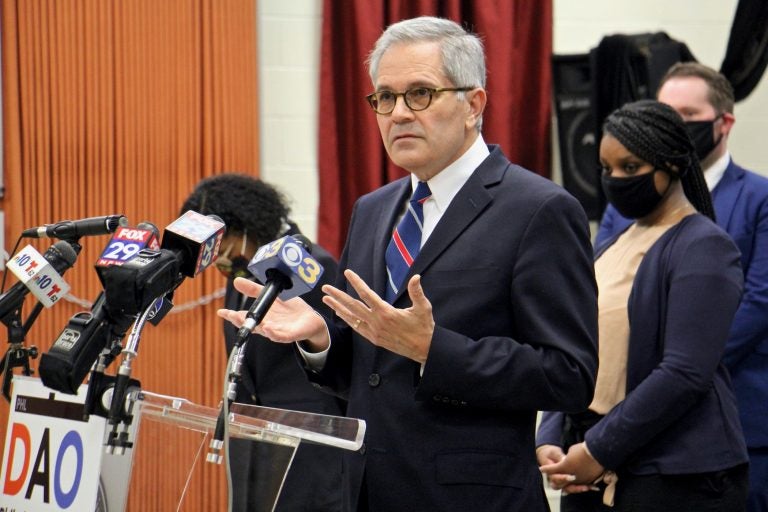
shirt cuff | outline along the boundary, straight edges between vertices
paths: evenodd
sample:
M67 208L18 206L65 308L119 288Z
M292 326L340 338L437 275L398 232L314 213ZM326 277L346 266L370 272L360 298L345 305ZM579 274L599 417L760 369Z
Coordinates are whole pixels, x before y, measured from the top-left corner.
M296 344L300 354L310 369L314 371L321 371L325 364L331 344L331 339L327 324L326 323L325 327L329 342L328 348L320 352L307 352L302 346L302 342L297 342Z

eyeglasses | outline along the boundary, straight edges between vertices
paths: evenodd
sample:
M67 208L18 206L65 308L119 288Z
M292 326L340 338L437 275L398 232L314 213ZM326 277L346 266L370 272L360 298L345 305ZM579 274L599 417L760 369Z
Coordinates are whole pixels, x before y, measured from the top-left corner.
M427 109L430 105L434 95L443 92L463 92L472 90L472 87L449 88L439 88L417 87L401 93L397 93L390 91L380 91L367 95L366 99L374 111L378 114L386 115L391 113L395 108L398 96L402 96L407 107L413 111L421 111Z

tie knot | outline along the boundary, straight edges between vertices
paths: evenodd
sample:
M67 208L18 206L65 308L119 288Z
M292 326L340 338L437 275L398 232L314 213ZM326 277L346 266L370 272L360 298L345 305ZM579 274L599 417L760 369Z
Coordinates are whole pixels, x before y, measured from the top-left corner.
M422 203L431 196L431 190L426 182L418 182L417 186L410 200L411 202L415 202Z

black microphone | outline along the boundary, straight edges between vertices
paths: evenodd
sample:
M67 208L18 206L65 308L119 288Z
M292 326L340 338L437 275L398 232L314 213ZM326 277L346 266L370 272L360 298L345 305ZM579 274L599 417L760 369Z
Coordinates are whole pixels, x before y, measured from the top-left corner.
M96 300L90 311L77 313L71 317L67 325L54 342L48 352L42 354L38 370L43 384L47 387L68 394L77 394L78 389L103 349L118 348L112 358L119 353L119 344L136 317L129 315L114 317L108 313L105 302L105 296L102 292Z
M57 238L66 240L75 239L83 236L100 235L113 233L119 226L127 226L127 218L123 215L110 215L108 216L101 216L72 221L67 220L52 224L27 229L22 232L21 236L27 238Z
M161 249L169 249L180 256L182 274L187 277L193 277L212 264L216 259L226 227L221 218L215 215L205 215L189 210L165 228L161 245Z
M158 249L160 246L159 242L160 238L160 234L159 230L156 225L151 222L147 221L142 221L137 225L137 229L149 231L151 234L151 236L147 242L147 247L154 250Z
M162 249L143 248L130 258L118 265L102 264L102 258L96 263L96 269L104 289L91 310L74 315L47 353L42 355L39 371L46 387L74 395L101 352L117 346L140 313L153 304L157 298L168 295L185 279L184 268L192 275L206 267L216 257L225 228L224 222L193 212L187 212L182 220L178 219L166 228ZM169 300L164 300L162 309L151 323L157 323L172 306ZM146 238L147 232L136 238L149 245L154 237ZM135 230L152 231L153 226L147 224ZM171 228L175 229L169 238Z
M303 235L297 234L279 239L258 249L248 266L249 272L265 285L261 293L255 300L247 313L245 322L237 334L238 344L247 338L253 328L260 324L269 309L278 297L284 301L311 291L319 281L323 273L323 269L319 262L311 256L311 242Z
M246 315L246 320L238 331L234 350L230 357L231 365L228 375L229 380L226 392L226 402L220 410L213 436L209 444L209 452L206 458L208 462L221 463L225 432L225 412L236 397L236 388L241 375L241 369L245 353L245 344L252 329L260 324L269 309L278 297L285 301L309 291L315 287L323 273L323 267L310 255L311 244L307 238L299 234L286 236L259 248L247 268L264 286L261 294L257 297Z
M68 241L60 241L50 246L42 256L50 267L35 262L35 258L30 256L27 248L13 258L8 263L9 270L13 265L20 265L20 270L27 273L29 280L17 283L0 297L0 319L5 317L22 306L25 297L29 292L49 294L50 290L44 285L49 284L56 286L57 277L61 281L60 275L75 264L78 253ZM35 250L32 254L38 254Z
M143 249L149 249L156 250L160 248L159 239L160 238L159 231L155 225L146 221L138 224L136 228L122 226L117 229L104 249L96 264L96 268L105 267L112 265L121 265L130 260L135 256Z
M225 231L225 224L217 217L205 216L189 210L165 229L160 250L143 249L129 260L119 265L97 266L97 271L104 287L108 310L117 317L126 314L136 315L145 310L157 298L170 293L181 284L185 277L193 277L206 268L215 260Z

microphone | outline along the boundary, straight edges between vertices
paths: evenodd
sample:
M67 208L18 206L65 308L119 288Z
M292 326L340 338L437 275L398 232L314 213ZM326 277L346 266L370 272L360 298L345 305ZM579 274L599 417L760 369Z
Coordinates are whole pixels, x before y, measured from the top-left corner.
M60 241L50 246L42 256L33 247L28 245L15 256L7 262L7 268L21 280L0 297L0 318L4 318L15 310L20 308L27 293L32 292L43 305L50 307L68 292L70 287L60 276L68 269L73 266L77 258L77 252L68 241Z
M156 225L148 221L142 221L137 225L137 229L151 231L151 237L147 241L147 248L154 250L158 250L160 247L160 234L159 230Z
M220 219L202 215L189 210L166 228L160 250L143 249L123 264L98 267L97 271L104 287L108 311L117 316L126 314L135 315L146 309L157 298L175 290L181 283L185 277L193 277L206 268L215 260L225 231L225 225Z
M72 316L47 353L42 354L38 370L43 384L47 387L68 394L76 394L80 385L103 349L115 349L112 359L119 353L119 344L135 318L128 315L113 317L108 313L105 302L105 295L101 292L90 311L76 313Z
M223 221L216 215L205 215L189 210L165 228L161 248L170 250L180 255L181 263L181 273L187 277L193 277L212 264L216 259L226 227Z
M269 309L278 297L285 300L301 295L313 289L320 279L324 270L318 261L310 255L311 242L301 234L286 236L259 248L247 268L265 287L249 309L244 323L237 333L238 343L242 342L263 319Z
M175 221L167 227L162 241L165 248L153 249L145 247L127 259L116 264L96 264L96 269L104 289L91 310L74 315L47 354L43 354L39 369L44 385L65 393L76 394L78 388L102 351L114 348L119 355L119 343L137 317L160 297L173 292L185 278L184 269L191 269L191 275L197 269L202 269L211 264L197 261L215 258L225 229L224 222L193 212L186 212L183 222ZM172 306L169 299L164 301L152 323L158 323ZM139 244L138 238L145 236L137 226L132 235L138 239L131 242ZM146 223L143 231L152 231L152 224ZM145 242L151 246L152 236ZM104 252L110 250L111 240ZM168 231L172 226L176 231Z
M245 355L245 344L252 329L260 324L269 309L278 297L286 300L310 291L319 282L324 270L317 260L310 255L311 243L302 235L298 234L293 236L286 236L259 248L248 266L248 270L264 284L261 294L257 297L246 315L246 320L238 331L234 350L230 357L230 369L228 373L229 380L226 391L226 400L219 412L213 436L209 444L209 452L205 460L214 463L221 463L226 427L225 420L229 406L236 398L236 388L241 375L241 369Z
M118 227L96 263L96 267L106 267L112 265L122 265L131 259L143 249L147 248L155 250L159 249L159 230L154 224L147 222L142 222L136 228L132 228L123 226Z
M22 232L21 236L27 238L57 238L66 240L77 239L84 236L110 234L114 232L118 227L127 225L127 218L123 215L111 215L107 216L94 217L71 221L67 220L52 224L27 229Z
M193 277L206 268L216 259L226 226L219 217L205 216L193 211L188 211L166 228L160 250L145 250L122 267L113 267L105 273L105 292L108 308L121 314L137 313L137 317L122 353L123 357L116 377L107 420L112 426L108 439L108 448L121 450L132 445L127 440L127 431L117 432L121 423L129 424L124 407L124 400L131 382L132 364L137 355L141 333L147 321L153 322L152 317L163 316L172 305L169 300L173 292L186 277ZM120 284L122 280L126 286L134 282L133 293Z

